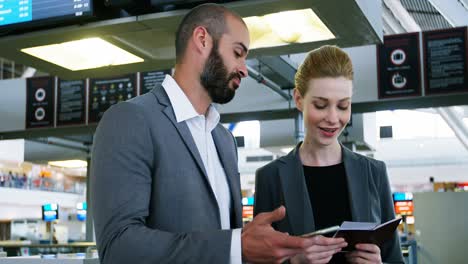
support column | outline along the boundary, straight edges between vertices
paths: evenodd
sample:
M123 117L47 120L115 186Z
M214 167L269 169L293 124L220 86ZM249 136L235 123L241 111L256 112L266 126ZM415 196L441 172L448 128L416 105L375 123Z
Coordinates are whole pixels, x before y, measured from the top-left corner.
M86 231L85 238L87 242L92 242L95 240L94 237L93 215L92 212L92 202L91 204L92 197L90 197L90 180L91 160L90 155L88 155L87 160L87 166L86 187L86 197L87 209L86 214L87 212L86 219Z
M304 127L303 116L302 112L298 112L298 113L295 118L295 137L296 143L300 143L299 142L304 140L304 132L305 134Z

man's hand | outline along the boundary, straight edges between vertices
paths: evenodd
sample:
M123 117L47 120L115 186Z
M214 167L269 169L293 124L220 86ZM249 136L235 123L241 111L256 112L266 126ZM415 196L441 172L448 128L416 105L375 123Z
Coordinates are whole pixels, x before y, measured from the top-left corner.
M276 231L271 227L271 224L284 218L286 213L284 206L282 206L271 212L258 214L254 219L243 228L241 237L242 243L242 251L243 261L254 263L281 263L299 253L300 253L311 244L312 240L305 238L290 236L284 233Z
M319 235L318 236L314 236L308 239L312 240L312 244L306 248L302 254L296 256L291 259L291 263L296 264L296 263L317 264L325 264L329 262L335 253L339 252L342 248L347 246L347 244L343 238L329 238Z
M371 244L357 244L356 246L356 250L351 252L345 256L350 263L357 264L381 264L382 262L380 253L380 249L377 245Z

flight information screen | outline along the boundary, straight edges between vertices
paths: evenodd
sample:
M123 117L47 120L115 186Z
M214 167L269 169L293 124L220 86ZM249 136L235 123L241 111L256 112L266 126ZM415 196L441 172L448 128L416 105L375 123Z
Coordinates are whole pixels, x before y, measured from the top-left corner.
M78 17L88 16L92 15L92 0L0 0L0 27L11 25L17 25L29 23L35 21L53 19L64 19Z

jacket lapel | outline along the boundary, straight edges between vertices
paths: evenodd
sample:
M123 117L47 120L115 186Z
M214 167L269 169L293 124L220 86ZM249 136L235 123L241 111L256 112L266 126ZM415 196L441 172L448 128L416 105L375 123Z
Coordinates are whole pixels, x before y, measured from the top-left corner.
M158 86L151 91L157 98L160 104L164 106L163 112L171 122L173 124L181 138L191 154L202 174L206 185L212 196L214 202L219 211L218 205L216 201L216 197L212 188L209 181L204 165L197 147L193 139L193 137L186 123L187 122L177 122L173 108L167 95L162 86ZM219 216L218 218L219 224L220 222Z
M290 225L294 235L301 235L305 233L312 232L315 228L314 217L304 177L303 169L299 154L299 145L286 156L281 158L280 157L281 165L279 168L279 174L285 202L286 212Z
M232 142L227 142L227 138L224 136L223 138L223 128L218 125L212 132L213 139L222 165L224 169L229 187L231 192L231 197L234 209L235 215L235 221L236 227L242 227L242 215L240 185L240 179L237 167L237 158L228 146L231 146Z
M353 221L364 221L368 220L369 208L369 193L368 182L369 172L367 167L364 162L360 160L358 155L354 153L350 150L343 146L342 147L342 156L345 168L348 186L351 211Z

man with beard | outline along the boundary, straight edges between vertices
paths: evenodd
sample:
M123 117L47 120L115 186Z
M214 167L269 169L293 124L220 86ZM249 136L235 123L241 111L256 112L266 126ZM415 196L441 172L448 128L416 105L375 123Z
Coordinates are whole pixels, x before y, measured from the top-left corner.
M313 243L313 239L294 237L273 230L270 224L285 217L285 208L281 207L274 211L259 215L242 229L241 197L236 145L232 134L219 123L219 114L211 103L227 103L233 98L242 78L247 77L246 60L250 40L247 28L241 17L224 7L213 4L205 4L192 9L183 19L176 33L176 64L173 76L167 75L161 86L155 88L149 93L111 107L104 115L96 131L92 158L91 181L91 198L95 224L97 244L102 264L139 263L202 263L281 262L288 259Z

